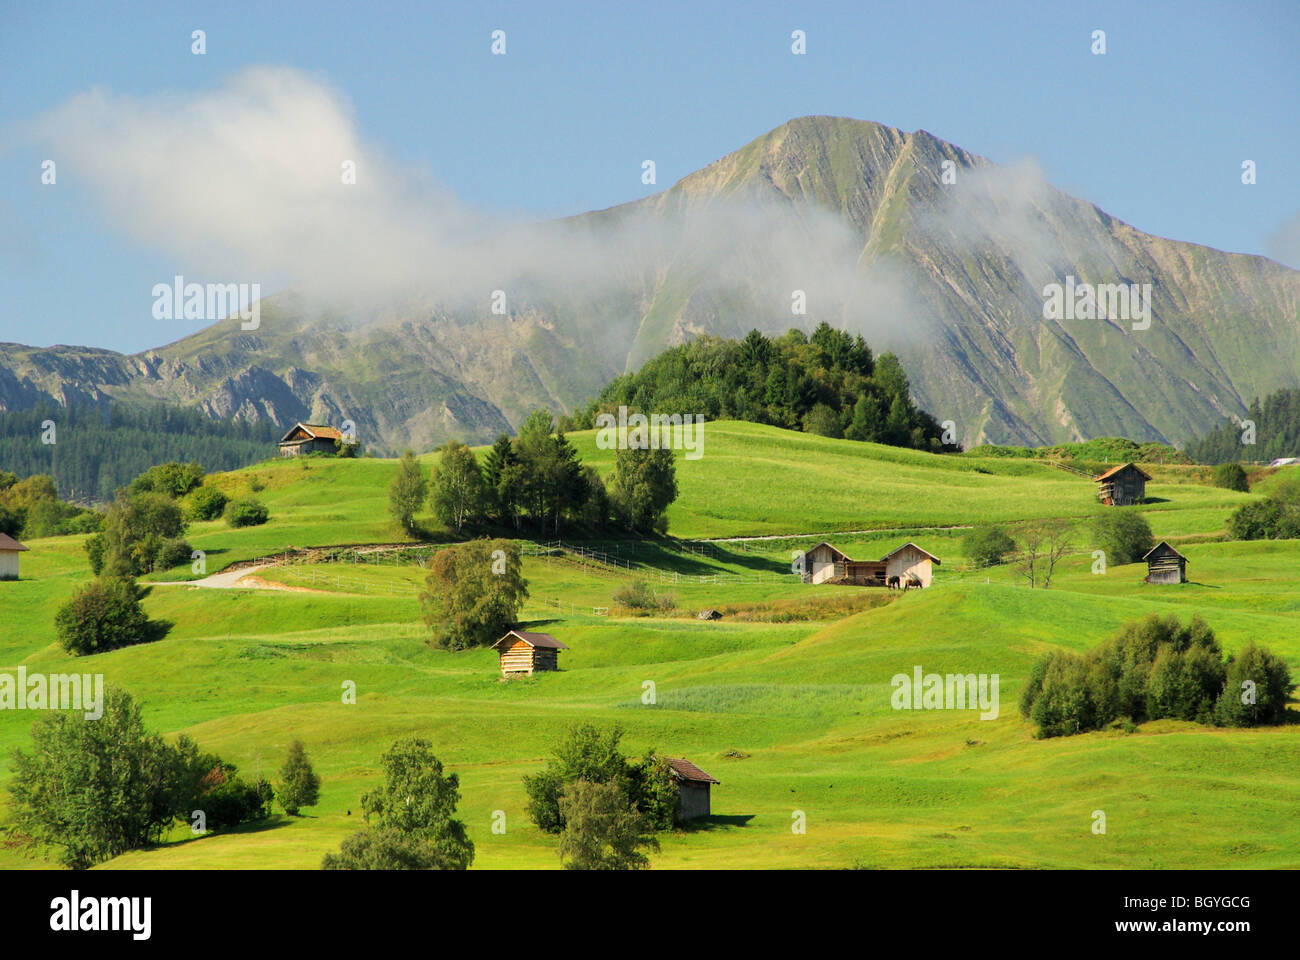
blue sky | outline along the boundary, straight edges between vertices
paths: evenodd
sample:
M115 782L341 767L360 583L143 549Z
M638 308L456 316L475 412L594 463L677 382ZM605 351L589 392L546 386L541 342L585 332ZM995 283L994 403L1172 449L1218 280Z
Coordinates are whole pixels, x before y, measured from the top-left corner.
M97 87L131 99L210 92L249 66L289 67L306 73L336 91L350 106L358 137L398 164L424 171L469 208L525 219L558 216L614 205L662 188L795 116L838 114L934 134L1001 163L1034 156L1049 182L1150 233L1233 251L1271 255L1300 267L1294 244L1269 239L1300 214L1300 3L909 3L376 4L50 4L3 1L0 18L0 340L34 344L73 343L136 351L179 339L203 323L152 318L150 289L187 266L171 245L126 232L99 190L65 173L53 187L40 184L41 163L51 151L23 131L69 98ZM641 184L642 160L656 160L658 187ZM191 30L206 30L207 54L191 54ZM491 55L491 32L506 31L507 55ZM806 31L807 54L792 56L790 34ZM1241 162L1257 163L1257 184L1241 184ZM1090 34L1105 30L1107 54L1092 55Z

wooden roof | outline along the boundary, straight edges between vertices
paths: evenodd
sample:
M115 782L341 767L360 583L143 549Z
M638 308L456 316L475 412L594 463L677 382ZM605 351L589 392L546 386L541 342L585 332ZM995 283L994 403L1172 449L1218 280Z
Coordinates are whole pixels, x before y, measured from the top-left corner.
M923 554L937 565L941 565L941 560L935 556L914 543L910 541L892 551L891 551L881 558L881 562L885 562L908 547L912 548Z
M512 630L491 646L494 650L503 643L513 637L526 643L530 646L536 648L569 649L566 645L559 641L549 634L517 630Z
M30 548L23 545L17 540L6 534L0 532L0 551L9 552L29 551Z
M1151 476L1131 462L1128 462L1115 467L1105 472L1101 475L1095 478L1094 482L1101 482L1129 468L1133 469L1147 481L1153 480Z
M1164 554L1171 554L1185 561L1188 559L1165 541L1161 541L1141 558L1144 562L1161 553L1163 547Z
M282 438L280 443L288 443L295 432L301 429L308 434L309 438L316 439L339 440L343 439L342 433L335 427L324 425L310 424L298 422Z
M670 767L673 776L677 779L693 782L710 783L721 783L686 759L676 758L665 758Z
M822 546L826 546L834 554L838 555L842 561L849 561L850 559L847 555L828 542L823 541L804 551L805 555L810 554Z

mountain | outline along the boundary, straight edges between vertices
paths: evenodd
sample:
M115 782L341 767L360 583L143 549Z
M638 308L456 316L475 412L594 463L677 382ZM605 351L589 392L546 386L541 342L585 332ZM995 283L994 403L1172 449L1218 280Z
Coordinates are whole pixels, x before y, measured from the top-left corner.
M699 332L739 338L753 327L770 334L827 321L864 334L875 351L893 350L903 359L918 404L940 420L953 420L963 441L1038 445L1108 435L1179 443L1244 413L1253 397L1300 384L1300 273L1269 260L1151 236L1049 186L1029 168L999 166L930 135L843 118L809 117L789 122L655 195L613 208L537 226L541 246L565 251L572 268L515 266L505 315L450 290L362 313L323 310L296 293L264 299L259 329L246 332L231 318L164 347L129 356L91 348L0 345L0 409L23 409L51 398L62 404L102 399L171 401L223 416L355 423L362 443L379 452L428 447L452 435L479 443L519 423L534 405L570 411L613 377ZM1150 285L1150 326L1136 331L1129 319L1044 318L1044 287L1065 283ZM799 291L807 297L806 313L793 312Z

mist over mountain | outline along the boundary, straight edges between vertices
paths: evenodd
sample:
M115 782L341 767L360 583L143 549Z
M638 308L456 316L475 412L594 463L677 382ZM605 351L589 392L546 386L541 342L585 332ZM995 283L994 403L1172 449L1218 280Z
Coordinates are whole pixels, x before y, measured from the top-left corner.
M1001 167L922 131L908 133L872 122L826 117L794 119L650 198L558 221L519 225L477 215L361 145L337 96L289 71L251 71L186 112L98 95L65 105L44 121L40 134L67 147L68 165L102 188L107 208L127 232L204 268L186 280L253 281L291 291L265 297L256 331L228 318L169 345L130 356L93 348L0 346L0 409L23 409L52 398L60 404L153 399L195 406L215 416L356 423L361 440L378 452L429 447L451 436L479 443L516 426L535 405L571 411L613 377L700 333L739 338L754 327L769 335L829 322L902 357L918 403L939 420L953 420L963 442L1041 444L1109 435L1179 443L1240 415L1254 397L1300 384L1300 273L1270 260L1150 236L1049 186L1032 164ZM1150 326L1084 311L1044 320L1044 287L1073 284L1150 286ZM209 154L214 116L238 119L242 138L217 171ZM161 136L175 148L170 168L130 145ZM357 186L340 186L336 157L359 158ZM107 152L92 149L101 140L121 145Z

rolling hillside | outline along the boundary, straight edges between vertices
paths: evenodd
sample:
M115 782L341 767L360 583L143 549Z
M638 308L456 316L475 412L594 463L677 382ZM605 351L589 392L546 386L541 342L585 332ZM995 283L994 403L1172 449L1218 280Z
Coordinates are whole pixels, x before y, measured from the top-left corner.
M186 732L251 775L274 772L290 739L300 736L324 780L321 804L308 813L196 839L180 828L161 847L120 856L103 868L313 867L360 823L359 796L377 782L379 755L394 738L418 732L461 779L461 814L478 849L474 868L556 868L555 842L528 822L520 777L538 769L566 724L579 720L626 727L628 748L689 757L718 779L709 821L665 835L655 868L904 867L1298 867L1300 852L1300 728L1220 729L1167 721L1055 740L1036 741L1014 702L1033 660L1051 649L1085 650L1144 612L1202 613L1229 652L1256 638L1300 669L1300 644L1292 627L1300 601L1300 542L1230 543L1215 540L1232 508L1251 497L1201 485L1192 467L1159 468L1144 515L1188 554L1191 584L1149 587L1137 566L1114 566L1095 576L1084 544L1066 559L1050 590L1027 590L1010 567L967 571L956 527L995 518L1095 515L1090 482L1037 461L932 455L730 423L707 425L703 460L678 462L682 494L671 512L672 532L681 537L764 537L855 530L834 540L855 556L877 557L902 540L914 539L943 558L933 588L905 593L801 584L788 575L790 547L811 545L807 538L623 545L626 559L658 590L674 593L681 615L622 619L598 613L630 570L549 550L528 555L526 622L569 643L558 673L502 683L491 651L443 652L427 647L415 597L420 567L387 563L310 563L267 568L262 579L295 589L209 589L157 582L144 602L149 614L172 625L162 641L73 661L57 650L51 623L54 610L88 575L78 536L32 542L19 582L1 584L7 610L18 611L0 642L0 666L48 671L98 671L142 700L147 724L170 734ZM230 490L257 485L273 516L268 525L240 530L199 523L189 538L209 552L211 568L296 545L392 541L383 502L394 461L364 460L263 464L216 478ZM999 674L1000 714L983 722L974 711L893 711L889 678L917 666L929 671ZM0 752L26 743L30 716L2 711ZM609 468L591 433L572 435L584 459ZM0 867L42 866L0 843ZM692 613L705 605L728 611L719 622L698 622ZM339 702L344 681L357 683L357 704ZM657 704L641 703L644 681L655 681ZM1090 832L1097 809L1107 814L1107 834ZM493 811L505 811L506 833L491 832ZM805 835L790 831L796 810L808 819Z

